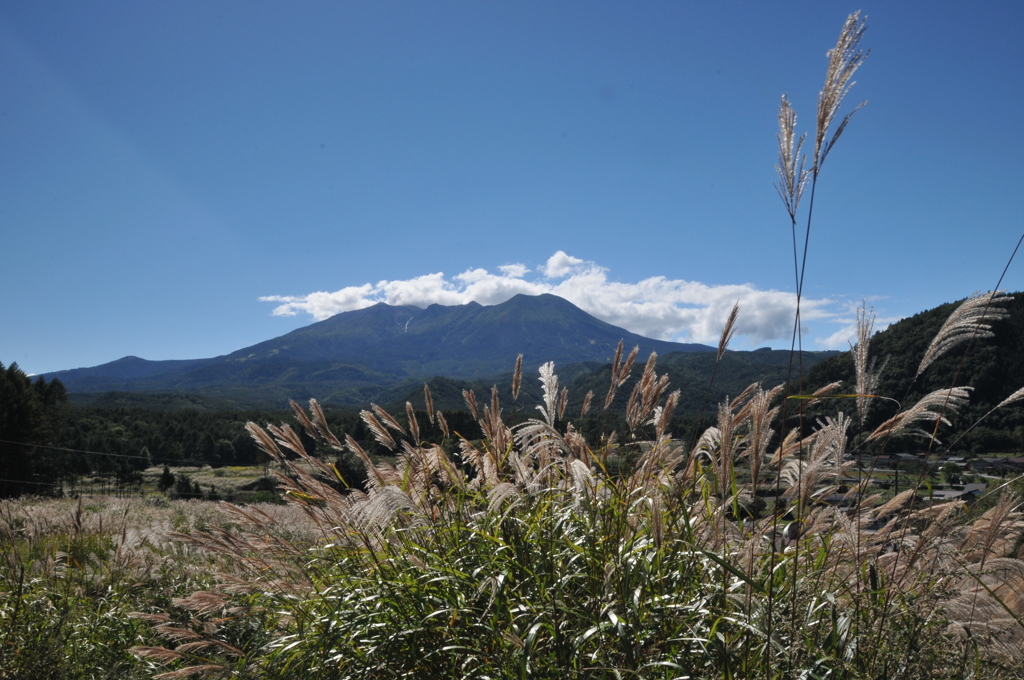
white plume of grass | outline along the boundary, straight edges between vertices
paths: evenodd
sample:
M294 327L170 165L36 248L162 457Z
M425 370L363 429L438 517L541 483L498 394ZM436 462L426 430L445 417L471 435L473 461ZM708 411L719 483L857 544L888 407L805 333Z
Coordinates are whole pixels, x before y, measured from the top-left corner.
M866 102L859 103L842 121L829 140L828 133L845 97L856 82L851 79L871 51L862 52L859 46L867 27L859 12L855 12L847 17L836 45L828 54L829 60L825 83L818 97L817 122L812 170L813 176L817 176L829 152L838 140L851 118Z
M798 141L795 137L796 115L789 102L788 97L784 94L781 98L778 117L780 130L777 136L779 144L779 161L775 168L781 180L774 185L789 214L791 221L795 221L798 208L810 175L809 171L805 169L806 155L801 153L806 134L801 135Z
M558 412L558 400L559 396L558 387L558 378L554 371L554 362L549 361L541 366L539 370L540 374L540 380L544 395L544 406L538 406L536 407L542 414L549 425L553 426Z
M865 441L871 441L883 438L888 438L897 434L912 434L930 438L932 434L919 428L913 427L916 423L938 421L947 426L951 424L945 413L955 414L968 403L971 387L956 387L935 391L924 396L912 407L897 414L877 427Z
M851 344L851 354L853 358L856 378L856 400L861 426L865 423L873 394L877 389L881 373L884 368L884 364L876 369L877 358L869 358L869 350L870 340L874 333L875 315L873 308L868 309L864 303L861 308L857 310L857 341L855 345Z
M1002 305L1012 300L1012 296L1006 296L1004 291L993 292L978 293L966 299L947 319L928 347L915 374L915 379L921 375L932 363L952 348L973 338L992 338L991 323L1008 318L1009 314Z

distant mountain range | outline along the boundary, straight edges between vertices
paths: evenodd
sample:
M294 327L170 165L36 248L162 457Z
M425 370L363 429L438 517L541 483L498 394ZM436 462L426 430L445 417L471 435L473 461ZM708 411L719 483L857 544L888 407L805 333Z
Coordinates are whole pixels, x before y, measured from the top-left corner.
M563 371L569 364L583 364L569 373L586 373L611 361L620 339L628 349L639 345L642 360L653 351L663 355L678 353L709 353L716 349L706 345L652 340L599 320L560 297L545 294L537 296L518 295L494 307L471 303L460 306L431 305L425 309L381 303L361 310L346 312L224 356L206 359L158 361L127 357L100 366L47 373L46 379L60 378L71 394L126 393L186 393L206 396L227 405L280 407L290 399L318 398L326 403L363 405L375 399L404 392L408 383L417 385L436 376L463 381L478 381L509 373L519 352L524 355L524 370L535 371L543 362L554 361Z

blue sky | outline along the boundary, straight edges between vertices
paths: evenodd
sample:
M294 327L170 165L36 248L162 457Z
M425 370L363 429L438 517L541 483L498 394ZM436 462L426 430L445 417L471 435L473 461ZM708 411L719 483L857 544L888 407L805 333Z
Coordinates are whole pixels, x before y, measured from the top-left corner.
M788 92L802 131L810 131L830 49L848 12L861 10L869 26L863 45L871 49L846 106L868 99L822 168L804 290L811 312L804 346L842 346L854 305L868 299L884 323L993 286L1024 227L1024 133L1019 121L1024 97L1024 4L1012 2L487 3L31 2L8 0L0 8L0 226L4 255L0 276L0 361L35 373L98 364L130 354L152 359L212 357L273 337L335 312L384 300L406 304L496 302L516 292L558 292L602 318L648 335L691 341L712 341L734 300L742 304L736 347L787 346L794 283L788 218L774 188L778 97ZM1024 260L1011 266L1003 287L1024 289Z

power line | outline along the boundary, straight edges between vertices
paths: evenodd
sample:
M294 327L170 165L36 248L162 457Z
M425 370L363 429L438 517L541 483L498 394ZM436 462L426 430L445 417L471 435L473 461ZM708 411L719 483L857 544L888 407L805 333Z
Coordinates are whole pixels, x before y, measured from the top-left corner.
M61 485L55 482L53 483L36 482L24 480L0 479L0 482L7 482L22 485L26 484L30 485L47 486L53 487Z
M154 461L157 460L169 463L180 463L188 465L193 465L198 462L194 460L176 459L171 459L160 456L145 456L92 451L75 449L63 447L59 447L0 439L0 443L19 445L34 448L39 448L64 452L79 453L131 459L148 460Z

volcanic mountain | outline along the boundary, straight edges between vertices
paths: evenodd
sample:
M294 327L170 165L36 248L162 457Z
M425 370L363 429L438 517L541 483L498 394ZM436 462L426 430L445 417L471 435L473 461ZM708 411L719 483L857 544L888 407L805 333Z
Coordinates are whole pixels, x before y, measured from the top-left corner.
M510 371L518 354L523 353L525 369L534 369L548 360L560 365L582 362L609 363L620 340L628 349L638 344L641 358L653 351L660 353L715 351L707 345L675 343L646 338L601 321L558 296L546 294L537 296L518 295L500 305L484 306L474 302L459 306L432 305L426 308L381 304L341 314L218 358L153 362L131 356L99 366L56 372L45 377L61 379L71 393L120 391L139 392L184 391L223 397L239 403L251 401L257 391L260 402L313 396L338 403L361 403L383 388L410 379L421 380L436 376L468 380L486 378Z

